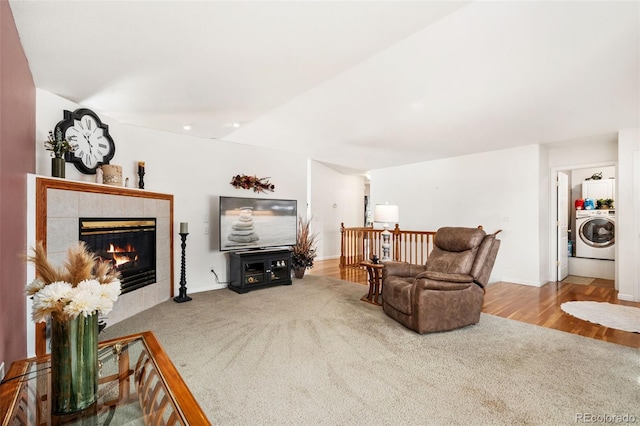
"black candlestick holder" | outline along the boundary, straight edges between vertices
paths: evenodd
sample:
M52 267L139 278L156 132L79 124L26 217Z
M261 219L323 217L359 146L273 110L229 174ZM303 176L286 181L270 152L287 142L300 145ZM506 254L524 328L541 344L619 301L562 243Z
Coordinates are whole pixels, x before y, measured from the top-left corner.
M187 295L186 280L186 261L185 257L186 245L186 240L188 233L180 233L182 243L181 244L182 251L181 262L181 275L179 292L178 296L174 297L174 301L180 303L190 301L193 299Z
M144 189L144 177L145 173L144 169L140 169L139 167L138 174L139 178L139 182L138 185L139 189Z

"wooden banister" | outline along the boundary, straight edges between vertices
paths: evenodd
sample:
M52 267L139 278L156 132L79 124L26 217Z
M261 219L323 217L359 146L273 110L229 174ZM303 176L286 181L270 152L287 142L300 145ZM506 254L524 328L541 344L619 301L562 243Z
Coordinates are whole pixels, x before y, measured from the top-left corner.
M374 254L382 258L382 229L375 229L371 227L346 227L341 222L341 245L340 266L358 266L364 260L369 260ZM396 261L418 264L424 264L433 247L435 232L431 231L419 231L401 230L397 224L391 232L390 242L392 249L391 258Z

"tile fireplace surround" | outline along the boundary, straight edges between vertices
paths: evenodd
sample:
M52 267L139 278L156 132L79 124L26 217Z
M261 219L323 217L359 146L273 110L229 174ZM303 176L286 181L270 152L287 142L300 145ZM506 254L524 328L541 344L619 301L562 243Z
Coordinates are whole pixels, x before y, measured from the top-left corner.
M116 323L167 300L173 296L173 243L172 233L173 213L173 195L164 194L135 189L105 185L39 177L35 177L35 233L29 232L35 237L35 241L28 239L29 247L36 241L41 240L45 242L49 258L56 262L62 262L66 257L67 248L78 241L80 217L106 218L121 217L145 217L156 218L156 283L120 296L111 312L106 319L108 326ZM39 334L45 331L36 329L36 354L44 353L44 341Z

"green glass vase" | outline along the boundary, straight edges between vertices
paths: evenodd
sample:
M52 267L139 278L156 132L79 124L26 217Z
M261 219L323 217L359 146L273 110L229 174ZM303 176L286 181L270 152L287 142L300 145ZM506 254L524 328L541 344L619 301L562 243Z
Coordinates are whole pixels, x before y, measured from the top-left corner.
M74 319L70 319L60 314L53 314L51 321L51 412L55 415L61 415L73 413L86 409L96 402L98 383L98 315L96 313L87 317L80 315Z

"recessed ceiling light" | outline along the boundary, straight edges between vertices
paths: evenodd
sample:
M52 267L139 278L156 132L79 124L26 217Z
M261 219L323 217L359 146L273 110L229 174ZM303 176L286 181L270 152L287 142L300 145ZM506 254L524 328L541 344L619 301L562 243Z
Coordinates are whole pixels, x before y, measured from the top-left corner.
M188 124L187 124L183 126L183 129L188 131L192 129L192 125Z
M240 127L240 123L239 122L236 122L232 123L232 125L234 128L238 128Z

